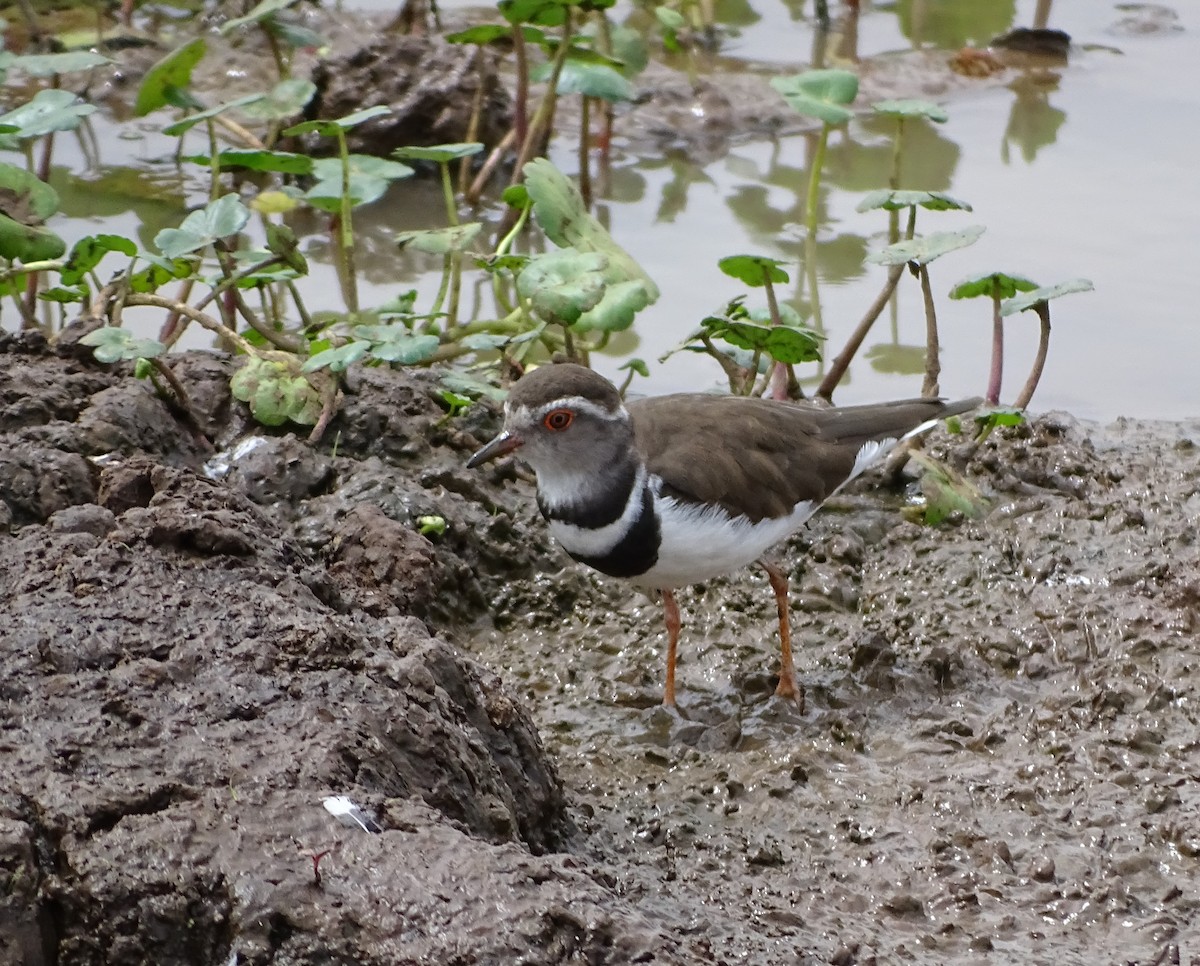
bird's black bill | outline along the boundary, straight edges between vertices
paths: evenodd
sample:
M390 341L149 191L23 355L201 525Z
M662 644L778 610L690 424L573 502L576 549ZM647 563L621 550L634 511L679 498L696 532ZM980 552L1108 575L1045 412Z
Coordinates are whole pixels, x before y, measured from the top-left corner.
M520 447L523 441L518 437L508 432L502 432L472 456L467 463L467 468L474 468L484 463L509 453Z

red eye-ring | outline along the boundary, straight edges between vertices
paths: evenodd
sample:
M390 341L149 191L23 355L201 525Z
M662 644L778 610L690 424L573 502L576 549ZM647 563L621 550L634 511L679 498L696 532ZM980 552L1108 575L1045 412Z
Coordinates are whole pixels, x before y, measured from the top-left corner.
M567 429L573 421L574 417L574 413L568 409L557 409L548 413L544 418L543 422L546 428L552 431L561 431Z

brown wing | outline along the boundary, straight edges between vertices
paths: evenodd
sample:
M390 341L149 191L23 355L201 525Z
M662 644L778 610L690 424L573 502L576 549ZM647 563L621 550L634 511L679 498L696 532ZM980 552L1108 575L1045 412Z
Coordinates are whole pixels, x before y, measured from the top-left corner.
M926 420L968 408L974 401L949 406L936 399L921 399L875 405L825 409L766 400L699 394L682 394L634 401L627 405L635 427L636 443L650 471L664 479L664 493L685 501L714 503L754 521L786 514L800 501L822 502L851 474L858 451L865 442L902 435Z

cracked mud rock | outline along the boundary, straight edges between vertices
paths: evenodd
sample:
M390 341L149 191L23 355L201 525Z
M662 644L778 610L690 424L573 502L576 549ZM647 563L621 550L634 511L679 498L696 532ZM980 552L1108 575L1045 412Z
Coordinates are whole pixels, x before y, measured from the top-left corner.
M4 605L0 650L0 963L575 963L1167 962L1200 956L1196 636L1200 589L1200 424L1121 423L1103 430L1052 416L992 437L975 452L943 435L931 444L992 499L988 515L931 529L905 519L897 494L868 479L787 545L800 672L808 688L808 713L770 698L775 649L772 596L755 574L739 575L686 593L678 716L658 707L663 641L655 604L569 565L537 521L530 484L511 462L472 474L461 463L495 423L484 406L450 420L434 400L435 374L372 370L353 375L342 411L321 447L253 425L228 395L229 360L199 353L172 359L197 408L202 436L187 430L145 384L25 337L0 337L0 570ZM320 804L330 794L347 794L379 821L379 835L340 825ZM415 520L441 515L446 533L427 541Z

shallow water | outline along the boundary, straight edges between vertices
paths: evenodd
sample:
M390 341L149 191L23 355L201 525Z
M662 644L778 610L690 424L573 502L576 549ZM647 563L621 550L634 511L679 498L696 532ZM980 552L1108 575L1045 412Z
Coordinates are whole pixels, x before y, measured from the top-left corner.
M988 230L974 247L942 258L931 267L943 338L943 393L953 396L982 392L988 363L989 309L983 301L952 302L944 295L957 279L994 267L1025 273L1044 285L1080 276L1094 280L1096 291L1056 302L1050 357L1034 409L1064 408L1080 416L1181 418L1196 412L1195 369L1200 354L1187 287L1200 208L1193 163L1200 92L1187 78L1200 51L1200 8L1189 4L1158 8L1079 0L1052 5L1048 23L1071 33L1074 44L1068 65L1016 71L1001 82L964 80L927 64L945 61L937 54L1034 21L1035 3L904 3L883 7L864 3L858 29L857 70L902 94L916 88L949 110L949 122L911 137L903 168L903 186L943 189L975 206L973 213L922 213L917 228L926 231L983 223ZM651 363L648 393L718 385L721 376L713 363L684 352L659 365L655 361L740 289L715 267L723 255L749 250L795 261L806 171L807 135L740 141L715 160L693 162L684 152L632 151L618 123L611 199L600 201L597 212L658 283L663 295L614 346ZM99 121L100 165L89 170L74 142L59 138L54 183L63 194L65 214L52 223L69 240L98 231L130 233L146 243L202 198L202 171L177 172L169 161L173 143L155 135L159 118L119 125ZM883 245L884 217L853 211L865 190L885 184L888 144L878 121L858 119L831 142L818 258L820 303L831 356L881 285L884 269L862 263L864 254ZM362 237L362 303L380 303L415 283L430 297L438 284L432 261L393 252L389 238L397 230L439 222L441 211L436 185L404 182L357 220ZM723 75L792 73L808 66L814 39L807 6L725 4L717 5L725 41L710 65ZM911 395L919 390L919 351L925 326L917 286L905 278L898 302L880 320L836 398L845 403ZM1010 320L1004 397L1011 400L1023 382L1036 342L1037 320L1028 314ZM314 221L305 247L317 270L301 287L313 310L341 308L327 259L328 248ZM571 134L557 140L551 155L569 173L577 168ZM598 367L611 374L626 356L598 358ZM795 273L784 297L808 290ZM129 314L156 329L155 313ZM619 6L617 20L637 16ZM494 312L485 294L481 312Z

